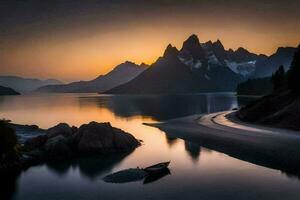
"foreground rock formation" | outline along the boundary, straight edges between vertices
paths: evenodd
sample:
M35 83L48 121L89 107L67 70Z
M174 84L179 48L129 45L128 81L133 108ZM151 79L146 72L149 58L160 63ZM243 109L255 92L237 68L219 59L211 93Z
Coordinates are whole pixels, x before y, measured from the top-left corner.
M120 129L112 127L109 123L104 123L90 122L89 124L85 124L79 127L71 127L67 124L63 123L57 125L47 130L45 135L41 135L37 137L27 140L24 145L24 149L28 155L33 156L37 155L41 156L46 159L61 159L85 155L96 154L106 154L130 151L134 149L140 145L140 143L135 137L130 134L125 132Z
M104 123L90 122L89 124L85 124L79 127L71 127L65 123L61 123L53 127L46 130L39 129L38 127L26 126L10 124L11 129L16 131L19 137L18 133L25 134L29 131L34 131L39 134L24 141L19 138L20 146L20 153L19 158L15 159L11 162L8 162L0 166L0 172L15 171L25 169L33 165L44 162L54 160L64 160L93 155L116 155L130 152L140 145L140 141L130 134L125 132L122 130L111 126L110 123Z

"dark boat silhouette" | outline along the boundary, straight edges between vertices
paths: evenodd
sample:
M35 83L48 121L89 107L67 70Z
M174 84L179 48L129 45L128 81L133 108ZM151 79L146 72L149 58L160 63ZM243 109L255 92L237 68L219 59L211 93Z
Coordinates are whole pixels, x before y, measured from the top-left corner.
M162 171L167 169L170 163L170 161L166 162L159 163L145 168L144 167L144 171L146 171L146 172L151 174L154 173L158 173Z
M125 183L138 181L144 179L144 184L149 182L153 182L171 173L170 172L168 168L170 161L168 162L164 162L160 163L144 168L132 168L119 171L108 175L103 178L103 181L110 183Z
M156 172L157 173L149 173L148 176L147 175L143 182L143 184L146 184L154 182L166 176L171 174L170 170L167 168L165 168L161 170Z

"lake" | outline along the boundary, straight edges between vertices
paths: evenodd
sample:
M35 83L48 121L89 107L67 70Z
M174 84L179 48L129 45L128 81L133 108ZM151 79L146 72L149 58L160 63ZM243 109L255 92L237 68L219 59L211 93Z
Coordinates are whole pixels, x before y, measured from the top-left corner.
M15 123L26 124L36 124L43 128L48 128L60 122L65 122L71 125L79 126L90 121L107 122L132 134L137 138L143 140L143 145L130 154L104 158L100 156L69 161L49 163L33 167L3 183L0 192L0 199L31 200L87 200L110 199L173 199L220 199L224 200L241 199L281 199L300 199L300 182L297 176L288 175L280 171L256 165L204 147L199 144L173 137L155 128L143 125L144 122L156 122L194 114L207 113L228 110L238 107L246 103L250 99L237 99L233 93L220 93L216 94L141 96L129 96L123 95L115 96L92 94L55 94L11 96L0 97L0 117L10 119ZM171 159L170 173L146 184L142 181L119 184L103 182L102 178L110 173L129 168L143 167Z

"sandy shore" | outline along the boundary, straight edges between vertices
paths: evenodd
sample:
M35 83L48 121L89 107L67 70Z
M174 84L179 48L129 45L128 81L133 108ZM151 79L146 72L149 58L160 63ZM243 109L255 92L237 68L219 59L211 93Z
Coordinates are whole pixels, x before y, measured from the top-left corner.
M152 124L146 124L160 129L170 136L180 138L194 142L206 147L252 163L276 169L279 169L289 174L300 175L300 132L256 125L251 124L239 121L235 116L233 112L228 112L213 113L206 115L196 115L175 119L160 123Z

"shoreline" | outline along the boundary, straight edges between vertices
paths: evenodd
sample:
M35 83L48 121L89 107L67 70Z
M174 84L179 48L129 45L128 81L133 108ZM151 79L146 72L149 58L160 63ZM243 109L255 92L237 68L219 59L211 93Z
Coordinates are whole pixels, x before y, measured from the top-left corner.
M285 173L296 176L300 179L300 149L299 145L300 141L300 132L289 130L262 126L238 121L240 120L234 118L233 112L221 112L204 115L194 115L170 120L165 122L149 124L150 123L144 123L146 125L158 128L163 131L168 135L197 143L204 147L226 154L232 157L265 167L280 170Z

